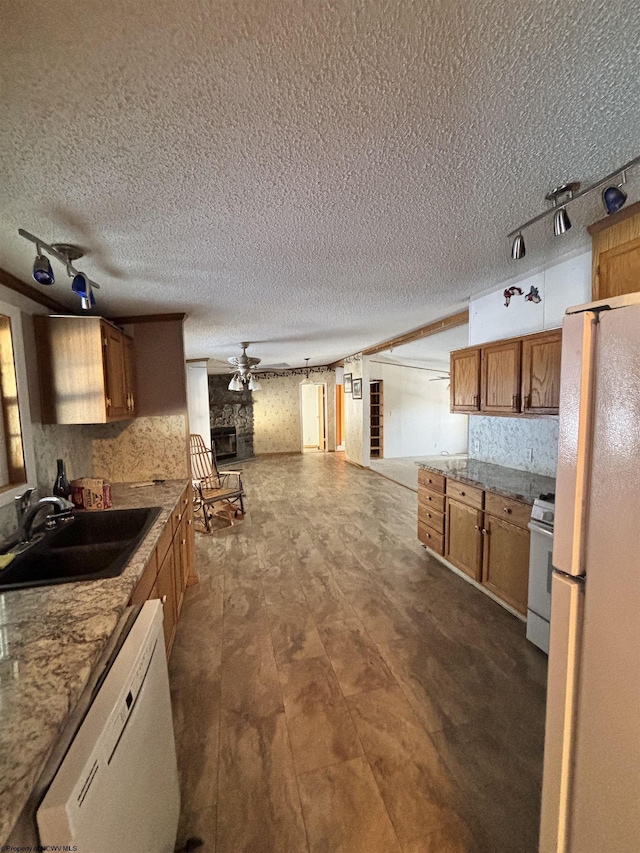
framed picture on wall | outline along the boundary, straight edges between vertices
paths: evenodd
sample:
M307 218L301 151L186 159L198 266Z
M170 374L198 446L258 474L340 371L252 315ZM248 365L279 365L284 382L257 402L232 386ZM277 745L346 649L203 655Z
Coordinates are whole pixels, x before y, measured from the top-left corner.
M359 379L353 379L352 384L352 391L354 399L362 399L362 379L358 378Z
M348 374L344 374L343 382L344 384L344 393L352 393L352 373Z

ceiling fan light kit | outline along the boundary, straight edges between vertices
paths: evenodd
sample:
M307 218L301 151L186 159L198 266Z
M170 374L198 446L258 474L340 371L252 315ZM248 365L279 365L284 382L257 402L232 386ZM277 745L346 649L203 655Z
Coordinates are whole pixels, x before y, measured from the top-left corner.
M601 195L603 205L607 215L617 212L623 207L627 200L627 194L621 188L626 182L626 171L640 163L640 157L636 157L623 166L599 180L580 190L581 182L573 181L567 182L557 187L546 194L545 198L553 204L551 208L531 219L508 234L512 240L511 249L511 256L513 260L519 260L525 257L526 253L524 239L521 231L548 217L553 216L554 236L561 236L571 229L571 222L567 209L568 205L597 189L603 188ZM617 177L618 183L612 183Z
M37 252L33 267L32 276L34 280L40 284L49 286L54 284L55 278L50 262L44 252L53 257L65 266L67 274L72 280L71 290L80 298L82 310L89 310L95 306L96 302L93 290L100 289L100 285L93 281L85 274L79 271L73 266L73 262L84 256L83 249L73 244L63 243L49 244L24 229L18 229L18 234L35 245Z

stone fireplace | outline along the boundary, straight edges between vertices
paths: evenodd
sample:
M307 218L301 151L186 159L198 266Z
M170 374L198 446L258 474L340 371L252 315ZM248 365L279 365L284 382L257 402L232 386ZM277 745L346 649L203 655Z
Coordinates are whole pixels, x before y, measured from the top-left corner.
M253 458L253 401L251 392L245 388L240 393L228 390L230 374L219 375L213 374L208 376L211 438L215 442L217 457L222 462ZM233 452L232 427L235 429L235 456Z

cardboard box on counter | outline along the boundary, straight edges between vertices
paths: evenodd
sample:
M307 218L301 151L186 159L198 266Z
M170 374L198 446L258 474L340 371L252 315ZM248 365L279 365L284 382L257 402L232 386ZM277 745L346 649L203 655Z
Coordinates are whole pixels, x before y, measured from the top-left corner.
M96 478L80 478L71 481L72 492L71 499L76 507L88 510L100 510L112 508L111 485L102 479Z

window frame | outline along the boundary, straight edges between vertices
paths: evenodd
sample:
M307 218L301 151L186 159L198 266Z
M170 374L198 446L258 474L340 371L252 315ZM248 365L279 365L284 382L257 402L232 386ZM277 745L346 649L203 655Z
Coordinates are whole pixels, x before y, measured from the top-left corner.
M35 457L31 413L31 407L23 330L23 313L19 308L4 301L0 301L0 314L9 318L13 353L13 359L16 383L18 408L24 460L25 481L0 487L0 508L7 506L14 503L14 499L28 488L33 488L37 485Z

